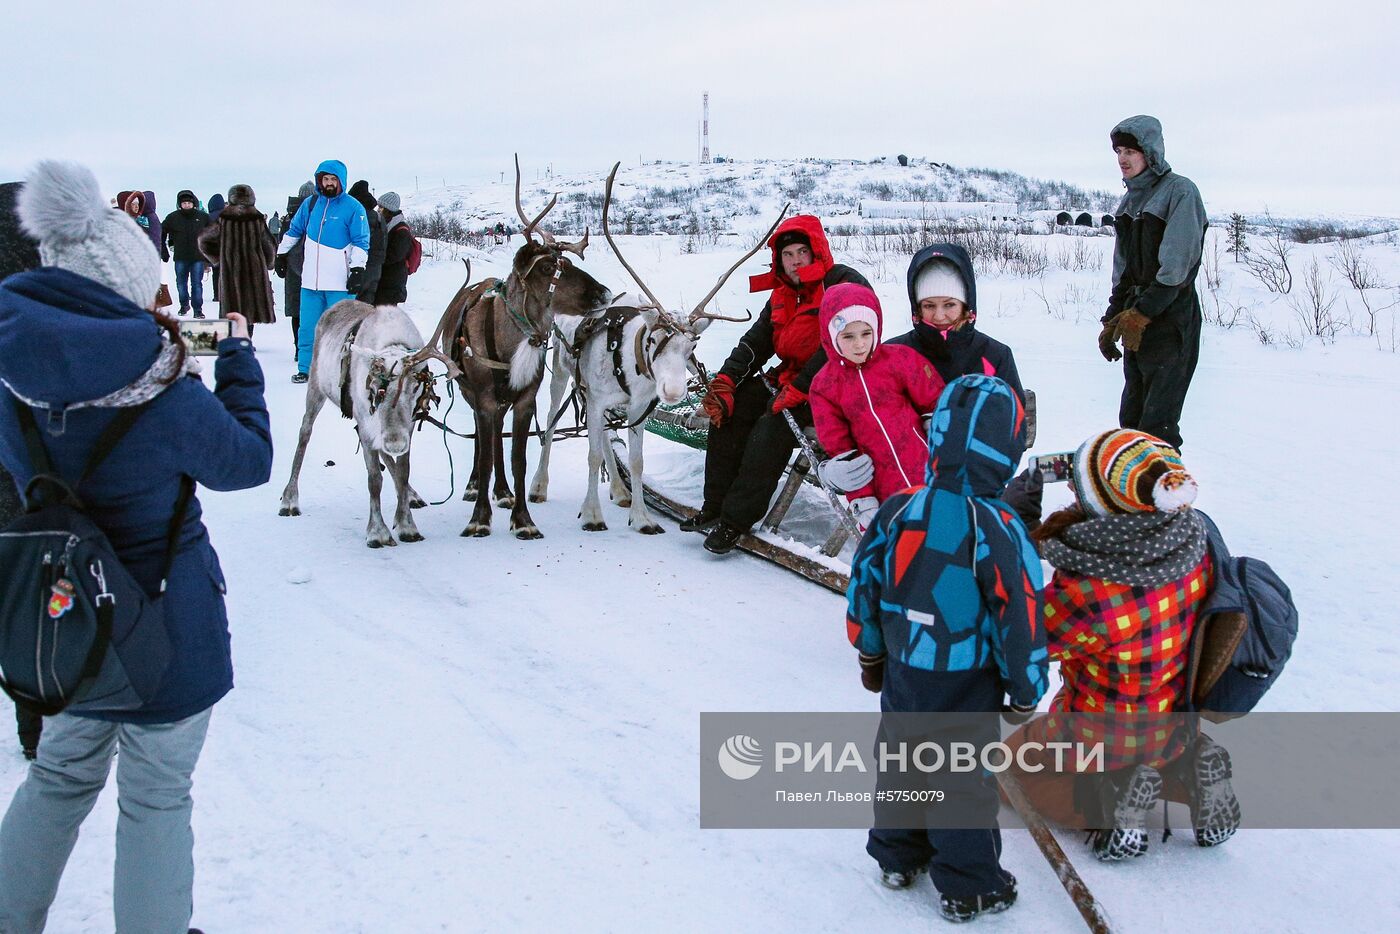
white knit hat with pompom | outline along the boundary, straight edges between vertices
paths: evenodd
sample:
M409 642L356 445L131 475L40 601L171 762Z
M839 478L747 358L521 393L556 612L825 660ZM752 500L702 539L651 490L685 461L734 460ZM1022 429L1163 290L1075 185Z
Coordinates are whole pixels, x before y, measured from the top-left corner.
M44 265L58 267L100 283L144 309L151 308L161 285L161 261L151 240L127 213L108 207L92 170L75 163L48 160L40 162L25 181L16 210L25 231L40 241L40 256Z

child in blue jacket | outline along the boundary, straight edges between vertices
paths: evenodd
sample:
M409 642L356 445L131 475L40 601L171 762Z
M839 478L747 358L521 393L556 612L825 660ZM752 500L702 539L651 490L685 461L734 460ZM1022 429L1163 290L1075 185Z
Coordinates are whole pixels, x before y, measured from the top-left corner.
M881 712L892 713L1033 711L1047 687L1047 656L1042 617L1040 560L1023 523L1014 510L999 499L1024 450L1025 411L1017 393L996 376L970 375L953 380L941 395L929 429L929 459L925 486L895 495L884 502L856 551L848 594L847 634L860 653L863 683L881 694ZM1016 896L1015 878L999 866L1000 836L996 825L997 795L990 776L980 771L958 785L958 813L982 829L947 829L934 824L910 830L883 828L879 802L866 850L881 865L883 882L893 888L907 888L926 867L941 895L940 909L945 919L961 921L1010 907ZM981 745L998 740L996 718L988 717L972 738ZM880 740L889 740L895 719L885 719ZM897 780L881 772L877 791Z

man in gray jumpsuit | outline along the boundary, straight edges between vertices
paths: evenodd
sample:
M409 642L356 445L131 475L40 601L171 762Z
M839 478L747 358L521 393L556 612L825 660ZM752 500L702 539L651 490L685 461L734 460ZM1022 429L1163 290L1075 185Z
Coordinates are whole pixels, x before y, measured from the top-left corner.
M1151 116L1139 115L1124 120L1112 130L1111 140L1127 190L1115 211L1116 238L1111 295L1098 341L1101 354L1111 362L1123 358L1125 385L1120 404L1119 426L1151 433L1179 449L1182 443L1179 422L1184 400L1198 360L1202 320L1201 306L1195 287L1207 222L1203 201L1194 183L1173 171L1165 158L1161 123Z

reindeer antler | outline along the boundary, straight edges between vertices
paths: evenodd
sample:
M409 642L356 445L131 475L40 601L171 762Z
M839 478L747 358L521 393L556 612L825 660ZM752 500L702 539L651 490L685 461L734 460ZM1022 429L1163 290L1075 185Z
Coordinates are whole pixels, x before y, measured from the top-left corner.
M753 248L729 268L720 278L708 294L702 299L686 320L691 324L702 318L727 321L742 322L752 319L751 310L745 318L734 318L704 313L703 309L708 304L724 285L729 277L744 263L754 255L767 242L783 219L790 206L790 202L785 204L780 214L767 231L758 241Z
M448 378L454 379L461 374L460 367L445 354L437 349L432 341L419 350L404 358L404 374L430 359L437 359L446 365Z
M611 236L608 224L608 216L612 190L616 173L620 165L620 161L614 164L606 182L605 197L602 214L602 224L605 237L609 245L621 263L653 305L660 311L666 311L665 306L651 291L627 261Z
M584 259L584 253L589 243L589 230L586 226L584 238L576 242L552 241L560 250L574 253Z
M516 178L515 183L515 206L521 221L525 226L522 231L523 236L528 240L541 220L550 212L557 202L558 194L554 195L544 209L532 220L527 219L521 201L520 193L521 187L521 174L517 152L515 159ZM553 242L553 237L546 231L541 230L540 233L545 242Z

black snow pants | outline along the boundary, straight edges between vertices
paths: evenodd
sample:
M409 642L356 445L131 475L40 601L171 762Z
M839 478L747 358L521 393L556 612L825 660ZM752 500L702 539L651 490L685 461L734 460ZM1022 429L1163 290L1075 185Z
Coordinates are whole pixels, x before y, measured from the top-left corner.
M988 895L1005 887L1011 878L1000 866L1002 839L996 820L999 803L994 777L980 769L970 772L941 771L929 774L882 769L876 779L875 827L869 831L866 852L885 870L911 871L927 865L931 879L939 892L956 898ZM996 669L964 672L923 672L902 680L905 687L918 686L912 698L909 691L893 692L889 670L881 705L886 714L926 711L914 719L882 716L875 761L879 761L879 743L891 749L902 742L910 750L927 741L949 750L953 743L966 742L981 748L1000 739L996 715L967 720L940 719L936 711L996 711L1002 702L1002 684ZM922 807L880 801L881 792L934 790L944 792L943 802Z
M755 377L743 381L734 392L734 414L720 425L711 427L708 438L705 469L704 504L707 509L717 509L723 521L741 530L748 530L763 517L797 442L784 415L771 413L772 397L764 383ZM799 425L804 427L812 425L810 407L804 404L791 410Z
M1185 398L1199 359L1199 330L1184 341L1174 341L1166 346L1144 347L1142 351L1124 351L1124 365L1125 384L1120 403L1119 422L1121 427L1138 430L1157 436L1179 450L1182 444L1180 420Z
M16 717L18 732L18 736L22 746L27 749L36 748L40 739L42 728L42 720L41 716L16 705Z

